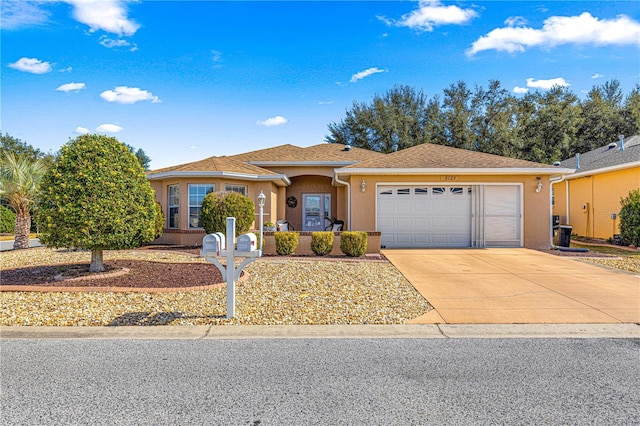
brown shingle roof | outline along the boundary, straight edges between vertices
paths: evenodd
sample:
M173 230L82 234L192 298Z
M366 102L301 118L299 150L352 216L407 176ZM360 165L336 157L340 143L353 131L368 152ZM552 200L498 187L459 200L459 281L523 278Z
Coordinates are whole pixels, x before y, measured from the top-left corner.
M356 162L385 156L384 154L360 148L352 148L348 151L345 150L345 145L338 144L323 143L316 145L304 148L288 144L266 149L249 152L232 156L229 158L249 163L276 162L342 162L346 163Z
M466 150L440 145L425 143L396 152L348 166L345 168L411 168L422 169L467 168L471 169L482 168L549 168L550 166L544 164L523 160Z
M237 173L255 175L278 175L277 173L249 164L234 159L229 157L216 157L214 156L198 161L164 168L147 172L147 175L153 175L161 173L174 172L218 172Z

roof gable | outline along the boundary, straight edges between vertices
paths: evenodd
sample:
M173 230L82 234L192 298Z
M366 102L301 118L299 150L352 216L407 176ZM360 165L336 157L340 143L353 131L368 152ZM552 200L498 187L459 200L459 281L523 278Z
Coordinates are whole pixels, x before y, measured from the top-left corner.
M199 161L173 166L148 172L147 175L151 175L171 173L190 172L221 172L245 174L256 175L272 175L277 176L278 174L272 171L264 169L260 167L242 162L229 157L217 157L213 156Z
M358 164L348 166L344 168L360 168L382 169L386 168L401 169L444 169L448 168L463 169L515 168L549 168L548 165L529 161L473 151L434 144L424 143L396 152L387 154L382 157L364 161Z
M230 158L252 164L263 164L276 162L280 164L289 163L331 163L333 162L346 164L351 163L356 163L365 160L385 156L385 154L369 150L358 148L354 148L346 149L346 146L341 144L324 143L304 148L288 144L266 149L258 150L231 156Z

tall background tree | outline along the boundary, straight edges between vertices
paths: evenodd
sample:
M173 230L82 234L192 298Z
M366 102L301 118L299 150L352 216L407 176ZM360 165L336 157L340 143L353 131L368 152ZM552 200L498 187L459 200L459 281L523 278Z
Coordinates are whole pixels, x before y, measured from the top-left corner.
M35 203L39 193L40 183L47 169L45 162L41 159L34 159L27 155L16 155L11 152L4 152L0 160L0 196L7 201L15 213L14 244L14 249L24 249L29 248L29 240L31 225L31 210Z
M473 89L461 80L443 89L442 100L437 96L428 99L423 92L407 86L397 86L382 95L374 95L371 102L354 102L342 121L329 124L329 134L325 137L326 142L342 143L382 152L390 152L396 144L399 150L423 143L434 143L550 164L617 140L619 134L630 136L640 133L640 86L636 85L625 98L617 79L594 87L582 102L568 87L557 86L545 91L536 91L517 97L501 86L499 80L490 80L487 88L476 85Z
M104 271L103 250L135 248L154 239L156 208L153 191L137 158L126 145L114 138L101 135L87 134L72 140L62 147L51 168L43 180L39 211L42 235L41 239L47 246L78 248L91 250L90 272Z

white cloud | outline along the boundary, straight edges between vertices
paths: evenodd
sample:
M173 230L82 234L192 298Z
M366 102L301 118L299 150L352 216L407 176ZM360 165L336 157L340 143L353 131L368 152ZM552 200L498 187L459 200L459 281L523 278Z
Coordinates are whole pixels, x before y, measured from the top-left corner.
M321 101L317 103L320 105L328 105L333 104L333 101Z
M78 21L89 26L91 33L100 30L121 36L125 35L128 36L134 35L140 27L140 25L127 17L126 2L121 0L102 0L98 1L92 0L65 0L73 6L73 17Z
M123 127L119 126L115 124L102 124L96 128L96 131L106 133L117 133L123 130Z
M604 75L597 73L595 74L590 78L595 79L603 78L604 76Z
M138 50L137 44L133 43L133 44L126 40L121 38L119 39L111 39L104 35L100 37L100 44L105 47L108 48L126 47L130 47L129 51L134 51Z
M42 8L38 2L28 1L13 1L3 0L2 3L0 23L0 28L7 30L14 30L22 28L46 23L49 19L49 12Z
M403 15L401 19L395 23L398 26L403 26L422 31L432 31L435 26L444 25L458 25L466 23L479 15L473 9L463 9L454 5L445 6L438 0L420 0L418 9L410 13ZM384 18L378 17L378 19L385 21Z
M34 58L29 58L23 57L16 62L8 65L10 67L16 69L20 71L27 72L35 74L42 74L47 73L52 71L52 68L49 62L44 62L38 59Z
M85 134L89 133L89 129L82 127L78 126L75 131L75 133L80 134Z
M528 93L529 89L527 88L525 88L517 86L515 88L514 86L513 92L519 94L524 94Z
M518 16L514 16L506 19L504 23L508 26L511 27L522 26L526 25L527 21L524 17Z
M256 125L260 125L268 127L283 125L287 123L288 121L289 120L282 116L276 116L267 119L263 121L257 121Z
M354 83L371 75L378 73L382 73L387 72L387 70L374 67L357 73L353 75L350 81L352 83Z
M61 68L58 72L64 73L65 72L70 72L74 69L70 66L69 67L62 69Z
M71 82L73 83L68 83L60 85L56 90L57 91L69 92L72 91L78 91L82 89L87 88L86 87L85 83L79 83Z
M153 103L158 103L162 101L147 90L142 90L138 88L123 86L119 86L112 90L108 90L101 93L100 97L109 102L116 102L124 104L132 104L141 101L150 101Z
M565 44L590 45L598 46L640 44L640 23L624 15L620 15L614 19L599 19L586 12L578 16L554 16L545 20L542 29L536 29L522 26L498 28L477 39L467 51L467 55L472 56L479 52L486 50L492 50L505 51L510 53L523 52L528 48L537 47L549 48Z
M533 78L527 78L527 87L534 88L538 88L548 90L555 86L571 86L564 78L560 77L558 78L543 80L537 80Z

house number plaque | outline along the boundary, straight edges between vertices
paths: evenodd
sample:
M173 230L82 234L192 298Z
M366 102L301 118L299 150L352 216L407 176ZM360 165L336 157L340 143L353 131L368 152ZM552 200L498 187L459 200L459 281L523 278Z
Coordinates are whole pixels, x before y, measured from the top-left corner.
M448 175L446 176L442 176L441 179L443 181L456 181L458 177L456 176Z

